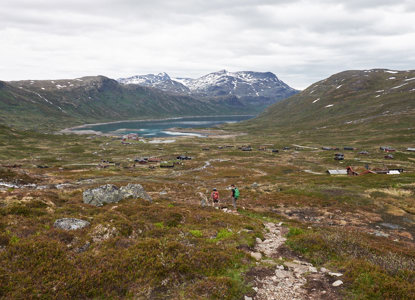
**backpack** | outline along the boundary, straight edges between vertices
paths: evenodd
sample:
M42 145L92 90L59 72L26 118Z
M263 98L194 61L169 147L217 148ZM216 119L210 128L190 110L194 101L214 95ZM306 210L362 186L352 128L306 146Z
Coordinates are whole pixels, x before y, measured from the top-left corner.
M218 191L215 191L212 193L213 197L214 200L218 200L219 199L219 195Z
M238 188L235 188L234 191L234 196L235 198L239 198L240 193Z

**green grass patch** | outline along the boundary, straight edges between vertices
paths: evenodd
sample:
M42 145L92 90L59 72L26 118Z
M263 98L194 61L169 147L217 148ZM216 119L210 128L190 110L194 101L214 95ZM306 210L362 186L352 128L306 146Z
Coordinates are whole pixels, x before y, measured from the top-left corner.
M190 230L189 233L193 236L198 238L203 237L203 233L199 230Z

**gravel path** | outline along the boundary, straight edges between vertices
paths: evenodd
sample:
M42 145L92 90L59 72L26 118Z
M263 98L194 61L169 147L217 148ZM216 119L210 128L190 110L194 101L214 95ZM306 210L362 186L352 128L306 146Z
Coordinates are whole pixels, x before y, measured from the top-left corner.
M269 300L273 299L277 300L282 299L333 299L333 294L331 290L331 285L328 281L328 270L323 269L319 271L309 263L304 261L294 260L294 261L286 262L282 265L277 265L272 273L264 276L259 276L255 278L254 287L256 294L253 300ZM284 244L286 240L282 233L282 224L264 223L268 230L263 241L258 238L254 253L250 254L258 259L262 259L262 254L268 257L274 257L278 252L278 248ZM304 287L307 282L307 278L313 281L312 285L316 287L311 290ZM253 299L250 297L245 297L245 299Z

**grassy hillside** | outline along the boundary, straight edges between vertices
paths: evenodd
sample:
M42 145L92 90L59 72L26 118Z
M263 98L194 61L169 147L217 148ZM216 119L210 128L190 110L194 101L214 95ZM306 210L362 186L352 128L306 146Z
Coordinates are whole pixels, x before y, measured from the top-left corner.
M357 138L380 141L385 137L391 138L398 137L403 141L409 142L414 139L415 109L415 71L392 71L378 69L365 71L348 71L339 73L312 85L302 92L269 107L265 112L255 119L235 125L238 129L250 131L257 131L269 134L296 136L301 139L308 138L316 140L344 139L352 141Z
M121 85L114 80L101 76L67 80L33 81L0 82L0 123L19 128L46 129L54 129L63 128L68 126L94 122L114 121L118 120L156 118L176 116L207 115L252 113L254 105L249 105L232 98L225 98L220 101L213 101L196 99L188 96L171 95L156 89L143 87L135 85Z

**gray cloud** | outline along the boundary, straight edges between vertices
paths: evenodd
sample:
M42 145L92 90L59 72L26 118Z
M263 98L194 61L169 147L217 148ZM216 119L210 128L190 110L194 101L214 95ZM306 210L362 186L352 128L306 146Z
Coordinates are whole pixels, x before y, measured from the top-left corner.
M187 76L196 77L219 69L240 70L272 71L289 84L297 88L303 88L334 73L348 69L382 68L401 69L413 69L415 65L413 50L415 46L415 5L410 0L350 0L346 1L322 0L227 0L178 0L174 1L160 0L145 1L127 0L79 0L69 1L47 0L3 0L0 16L0 54L2 61L0 68L0 80L60 78L99 74L115 78L137 74L166 71L173 76Z

